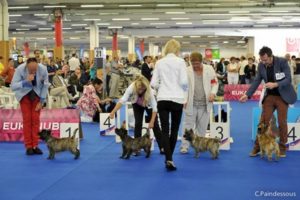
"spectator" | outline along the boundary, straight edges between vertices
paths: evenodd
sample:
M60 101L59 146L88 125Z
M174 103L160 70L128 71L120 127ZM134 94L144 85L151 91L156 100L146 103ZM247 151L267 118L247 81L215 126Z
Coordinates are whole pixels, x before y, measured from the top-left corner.
M79 67L80 69L80 62L78 58L77 58L75 53L73 53L72 56L72 58L68 61L71 73L72 73Z
M5 78L5 85L6 87L10 87L11 82L13 78L14 72L15 74L14 60L11 58L8 59L8 64L4 70L0 74L1 77Z

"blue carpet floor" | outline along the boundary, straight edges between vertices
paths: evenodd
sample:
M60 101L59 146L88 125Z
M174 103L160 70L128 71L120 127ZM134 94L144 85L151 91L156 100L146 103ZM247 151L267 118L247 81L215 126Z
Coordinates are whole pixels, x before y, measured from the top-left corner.
M252 147L251 134L251 113L252 107L257 105L257 102L250 102L243 104L231 102L232 111L231 116L231 134L234 140L230 151L222 151L219 160L211 160L208 153L203 153L199 159L194 159L192 150L188 155L181 155L177 147L174 160L178 168L177 172L167 172L164 167L164 157L159 154L156 148L150 159L146 159L142 156L133 157L129 160L120 160L121 145L115 143L114 138L99 136L98 124L83 124L84 138L81 143L81 156L79 160L73 160L73 155L67 152L58 154L55 160L51 161L47 160L47 152L45 144L40 144L45 155L29 157L24 154L23 144L17 143L0 143L0 200L121 200L159 200L163 199L186 200L221 200L284 199L300 199L300 152L288 152L286 157L277 162L270 162L256 158L249 158L248 154ZM295 192L297 197L256 197L261 192ZM299 101L296 106L300 105Z

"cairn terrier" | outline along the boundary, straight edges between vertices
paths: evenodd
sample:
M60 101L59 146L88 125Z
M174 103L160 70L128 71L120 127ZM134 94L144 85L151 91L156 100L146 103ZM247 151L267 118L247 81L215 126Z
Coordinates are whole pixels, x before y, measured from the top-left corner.
M219 138L208 138L200 136L194 133L193 129L188 130L186 129L184 134L183 136L186 140L190 142L195 151L195 156L193 157L197 158L199 157L199 153L202 152L209 151L212 157L212 159L217 159L219 155L219 148L221 141Z
M261 150L261 158L264 158L265 154L267 156L269 161L272 161L272 156L274 152L276 159L275 157L276 161L278 161L280 156L280 152L278 143L275 140L275 136L272 135L271 130L271 124L266 124L262 122L260 122L258 126L257 135L258 142Z
M149 132L141 137L137 138L133 138L128 135L128 131L124 128L119 128L121 129L116 128L115 131L116 134L121 137L122 143L123 152L120 158L125 159L129 159L131 155L133 152L138 153L143 148L146 153L146 158L149 158L150 156L151 150L151 146L152 142L151 141Z
M48 159L52 160L55 156L55 153L63 151L69 151L73 154L75 155L74 159L78 159L80 155L80 152L78 148L77 147L77 142L75 137L78 130L79 129L76 129L71 137L67 138L54 138L51 134L51 130L42 130L39 134L40 139L44 140L46 142L49 152L49 154Z

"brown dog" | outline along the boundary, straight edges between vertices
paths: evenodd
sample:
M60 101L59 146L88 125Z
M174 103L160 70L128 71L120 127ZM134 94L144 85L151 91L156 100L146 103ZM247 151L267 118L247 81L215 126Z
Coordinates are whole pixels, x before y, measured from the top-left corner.
M271 124L266 124L262 122L260 122L259 126L258 124L257 136L259 144L261 151L261 157L262 159L265 155L267 156L269 161L272 161L272 157L273 153L274 153L276 157L276 161L278 161L280 156L280 152L278 143L275 141L275 137L272 135Z

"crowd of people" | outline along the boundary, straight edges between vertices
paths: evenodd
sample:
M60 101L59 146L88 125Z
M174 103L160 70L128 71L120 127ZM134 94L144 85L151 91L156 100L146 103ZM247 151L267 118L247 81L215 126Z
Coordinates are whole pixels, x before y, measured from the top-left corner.
M290 98L280 97L287 92L281 87L288 87L292 82L295 89L300 82L300 59L288 54L283 58L273 57L271 50L262 48L259 61L254 57L247 58L243 56L239 58L232 57L229 59L221 58L219 62L214 63L203 58L200 52L195 51L180 58L180 43L173 39L166 43L164 50L164 57L158 57L145 56L142 63L139 59L131 63L128 59L121 59L116 55L112 57L107 56L105 66L97 66L86 58L80 59L73 53L70 59L63 60L45 59L39 50L34 50L34 57L27 59L24 64L20 57L18 57L17 66L12 59L8 59L8 64L0 70L0 75L5 81L4 85L11 88L19 102L23 114L26 152L28 155L41 154L36 137L38 126L40 110L50 96L56 99L57 103L56 108L75 108L80 109L81 121L85 122L94 121L99 121L99 113L110 113L110 118L114 118L117 111L127 102L131 102L135 119L134 136L141 137L143 114L147 111L149 129L153 129L161 154L165 154L165 165L168 170L177 170L172 155L176 145L179 127L183 112L185 112L184 127L190 129L194 128L198 134L205 136L213 101L217 95L222 97L224 84L252 84L248 92L240 98L243 103L251 96L259 84L264 81L267 87L267 96L273 95L279 98L276 102L271 102L270 98L264 99L270 104L280 107L283 114L279 120L280 136L281 154L285 155L284 145L286 141L286 122L287 104L295 102L295 97L290 88L287 94ZM286 77L274 72L274 68L262 66L280 66L287 78L283 85L280 81ZM120 89L122 80L128 72L135 78L123 85L124 91ZM273 111L263 106L263 120L268 121ZM188 153L189 143L183 139L180 149L181 153ZM256 155L259 150L256 144L251 156ZM102 67L103 73L98 73L98 67ZM263 74L266 67L267 73ZM159 115L160 126L158 122Z

